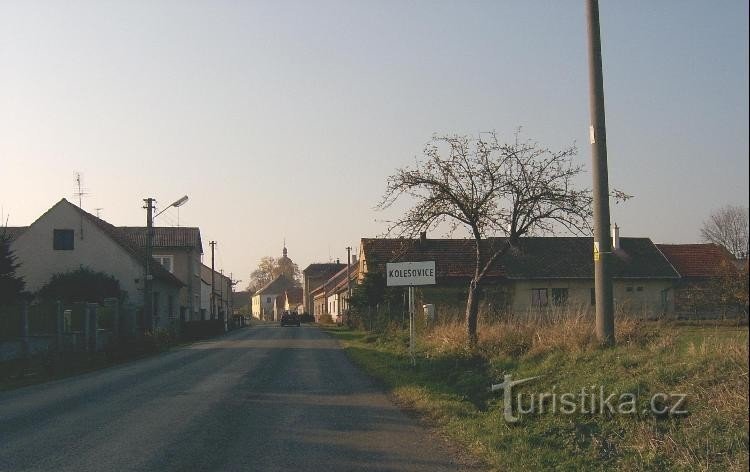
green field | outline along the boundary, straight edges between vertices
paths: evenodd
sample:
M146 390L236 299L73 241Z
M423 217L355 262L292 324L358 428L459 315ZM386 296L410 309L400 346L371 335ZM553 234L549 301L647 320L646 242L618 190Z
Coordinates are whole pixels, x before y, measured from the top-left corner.
M697 324L618 322L618 345L610 349L599 348L593 338L588 320L575 319L546 323L509 323L480 327L479 349L470 352L465 349L461 326L443 326L421 332L414 368L408 353L408 335L398 330L377 334L331 327L328 331L340 340L352 359L387 387L402 406L415 411L468 454L474 456L494 470L533 470L553 468L559 470L748 470L748 327L728 324ZM501 383L507 373L514 379L539 377L513 388L510 414L519 421L508 422L503 391L489 392L490 385ZM561 400L566 392L585 404L563 411ZM614 412L601 400L614 394ZM532 396L536 401L534 410L530 408Z

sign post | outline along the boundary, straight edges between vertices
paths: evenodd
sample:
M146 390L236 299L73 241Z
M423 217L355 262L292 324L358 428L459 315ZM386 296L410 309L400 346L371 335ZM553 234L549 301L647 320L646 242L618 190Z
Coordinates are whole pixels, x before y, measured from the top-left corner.
M435 273L435 261L423 261L421 262L412 262L390 263L386 263L386 274L387 286L408 286L409 331L410 336L409 349L412 365L415 366L415 307L414 286L428 285L432 285L436 284Z

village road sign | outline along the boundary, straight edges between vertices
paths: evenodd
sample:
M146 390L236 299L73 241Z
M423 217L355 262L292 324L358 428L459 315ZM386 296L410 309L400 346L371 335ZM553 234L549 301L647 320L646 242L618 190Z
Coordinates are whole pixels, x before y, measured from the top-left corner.
M435 261L424 261L420 262L412 262L386 263L387 286L409 286L432 285L436 284L435 271Z

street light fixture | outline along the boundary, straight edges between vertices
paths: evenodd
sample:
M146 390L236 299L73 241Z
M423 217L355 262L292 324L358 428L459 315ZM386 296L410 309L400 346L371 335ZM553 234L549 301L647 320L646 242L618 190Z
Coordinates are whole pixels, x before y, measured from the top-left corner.
M153 225L153 220L158 216L171 207L180 207L188 201L188 196L186 195L171 204L155 215L153 215L153 211L155 199L151 198L143 199L146 203L147 215L146 252L145 277L144 284L144 323L148 331L153 329L153 306L152 283L153 278L151 268L151 264L153 261L152 253Z

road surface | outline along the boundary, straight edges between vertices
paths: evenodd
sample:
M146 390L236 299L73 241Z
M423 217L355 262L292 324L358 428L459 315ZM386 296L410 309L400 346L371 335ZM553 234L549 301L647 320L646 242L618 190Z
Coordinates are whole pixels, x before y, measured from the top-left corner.
M438 471L463 469L446 451L446 443L400 411L364 374L351 364L338 344L321 330L312 326L282 328L275 325L260 325L154 357L68 379L0 393L0 471L33 470L78 471L190 471L194 470L305 471L371 470L376 471Z

